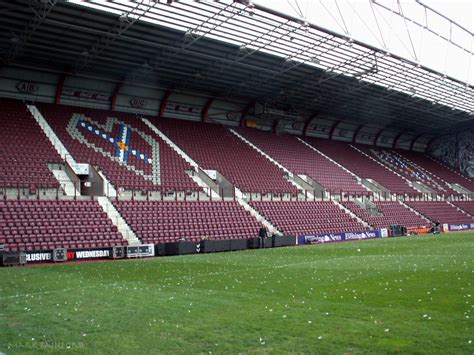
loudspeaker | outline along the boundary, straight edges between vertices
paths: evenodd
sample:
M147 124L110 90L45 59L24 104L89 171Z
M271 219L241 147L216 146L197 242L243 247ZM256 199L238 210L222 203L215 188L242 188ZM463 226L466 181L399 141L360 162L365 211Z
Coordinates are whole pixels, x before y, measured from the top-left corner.
M114 246L112 256L114 259L123 258L125 257L125 248L122 246Z
M58 262L62 262L67 260L67 250L64 248L53 249L53 261Z

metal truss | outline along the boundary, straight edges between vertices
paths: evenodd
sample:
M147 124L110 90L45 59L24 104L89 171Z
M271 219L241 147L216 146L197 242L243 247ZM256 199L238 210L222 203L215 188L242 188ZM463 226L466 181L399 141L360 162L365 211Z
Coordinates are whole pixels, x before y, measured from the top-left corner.
M118 17L117 21L110 30L110 31L105 34L96 40L88 50L86 47L74 65L74 73L77 74L81 73L90 63L106 49L112 45L116 39L120 37L124 33L135 23L145 16L149 10L153 8L157 3L153 0L141 0L136 2L132 8L124 12Z
M187 29L183 36L177 41L170 46L167 46L156 55L149 59L139 68L126 76L127 80L132 82L148 76L154 72L157 72L160 67L166 63L168 63L179 55L186 51L190 47L205 36L210 34L221 26L230 21L233 17L238 15L246 10L238 7L233 2L222 7L217 7L215 12L208 12L206 17L202 21Z
M32 19L28 23L21 33L12 33L12 37L10 39L11 45L1 57L1 61L6 64L10 64L20 54L22 50L27 44L33 35L45 20L48 15L57 3L57 0L48 0L44 1L38 0L30 0L29 5L30 9L33 11L34 15Z
M439 38L464 51L471 55L473 55L472 49L465 48L462 44L456 42L452 35L453 31L453 28L457 28L463 32L467 34L472 38L474 37L474 33L470 31L456 22L441 14L435 10L418 0L415 0L417 4L423 7L424 15L424 24L404 14L403 10L401 7L400 3L398 3L398 8L392 9L383 4L378 0L369 0L374 4L385 10L397 15L401 17L405 22L407 21L421 28L430 32L435 35ZM450 33L449 38L432 28L428 20L428 14L432 14L442 19L448 23L450 29Z

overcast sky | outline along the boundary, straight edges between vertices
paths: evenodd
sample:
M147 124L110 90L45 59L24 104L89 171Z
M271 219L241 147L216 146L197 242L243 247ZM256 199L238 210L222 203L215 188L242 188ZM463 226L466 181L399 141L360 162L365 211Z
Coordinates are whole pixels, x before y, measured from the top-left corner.
M474 60L473 55L446 41L441 40L435 35L409 22L405 23L402 18L379 6L370 4L370 0L333 0L254 0L259 4L296 16L305 18L310 22L337 32L347 34L356 39L381 48L387 48L392 52L463 81L474 84ZM424 8L413 0L400 1L403 14L423 24L427 21L429 27L463 47L472 53L474 49L473 36L454 26L450 27L449 22L430 12L425 16ZM421 2L441 13L463 26L472 33L474 29L474 0L421 0ZM375 0L386 7L398 11L397 0Z

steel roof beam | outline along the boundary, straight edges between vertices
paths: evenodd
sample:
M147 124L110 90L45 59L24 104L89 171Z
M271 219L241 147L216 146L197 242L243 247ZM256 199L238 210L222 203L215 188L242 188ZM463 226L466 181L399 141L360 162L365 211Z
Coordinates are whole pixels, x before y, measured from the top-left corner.
M120 37L124 33L136 22L142 18L150 9L156 5L156 1L143 0L139 0L132 9L122 14L116 21L108 33L103 35L94 42L90 47L90 49L85 48L83 53L80 56L74 65L74 72L79 73L89 65L91 61L95 59L97 56L114 43L116 39Z
M20 35L13 34L13 35L10 39L11 45L7 52L0 58L4 63L9 64L11 63L28 43L33 35L38 29L45 20L46 18L53 9L57 2L57 0L49 0L45 2L37 2L35 1L30 3L30 8L34 14L33 18L31 19L22 31Z

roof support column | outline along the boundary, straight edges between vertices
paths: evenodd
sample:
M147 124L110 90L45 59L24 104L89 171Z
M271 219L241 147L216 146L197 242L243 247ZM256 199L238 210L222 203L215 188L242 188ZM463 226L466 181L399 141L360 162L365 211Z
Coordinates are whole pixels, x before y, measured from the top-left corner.
M60 104L60 102L61 96L65 81L66 77L66 76L64 73L61 77L56 89L55 102L55 104Z
M398 142L401 137L405 132L401 131L403 132L401 132L398 134L397 135L394 139L392 145L392 149L396 149L395 148Z
M429 150L431 146L434 142L435 140L439 138L439 136L436 136L434 137L428 142L426 147L425 152Z
M239 127L243 127L245 119L251 108L251 107L255 105L255 100L251 100L244 109L241 116L239 123Z
M306 121L303 130L303 137L306 137L309 129L309 127L311 123L314 119L318 117L319 113L315 113L311 115L310 115Z
M376 135L373 143L373 146L377 146L378 139L379 139L382 134L384 130L385 129L381 129Z
M206 103L201 112L201 121L203 122L207 122L208 120L208 113L211 106L214 100L214 98L209 98Z
M419 138L424 134L422 133L419 134L413 138L413 140L411 141L409 150L412 151L413 151L414 145Z
M280 123L282 119L281 118L279 119L274 121L274 123L272 127L272 133L276 133L276 130L279 125L279 123Z
M335 131L335 130L341 121L339 120L335 122L332 126L329 133L329 139L333 139L333 135Z
M123 81L117 83L112 96L111 101L111 111L115 111L116 107L116 101L119 93L123 85Z
M169 90L167 90L164 95L160 104L159 114L158 117L159 119L163 119L164 117L164 112L170 96L171 95L171 91Z
M356 140L358 135L364 126L365 125L359 125L354 133L352 140L352 144L356 143Z

